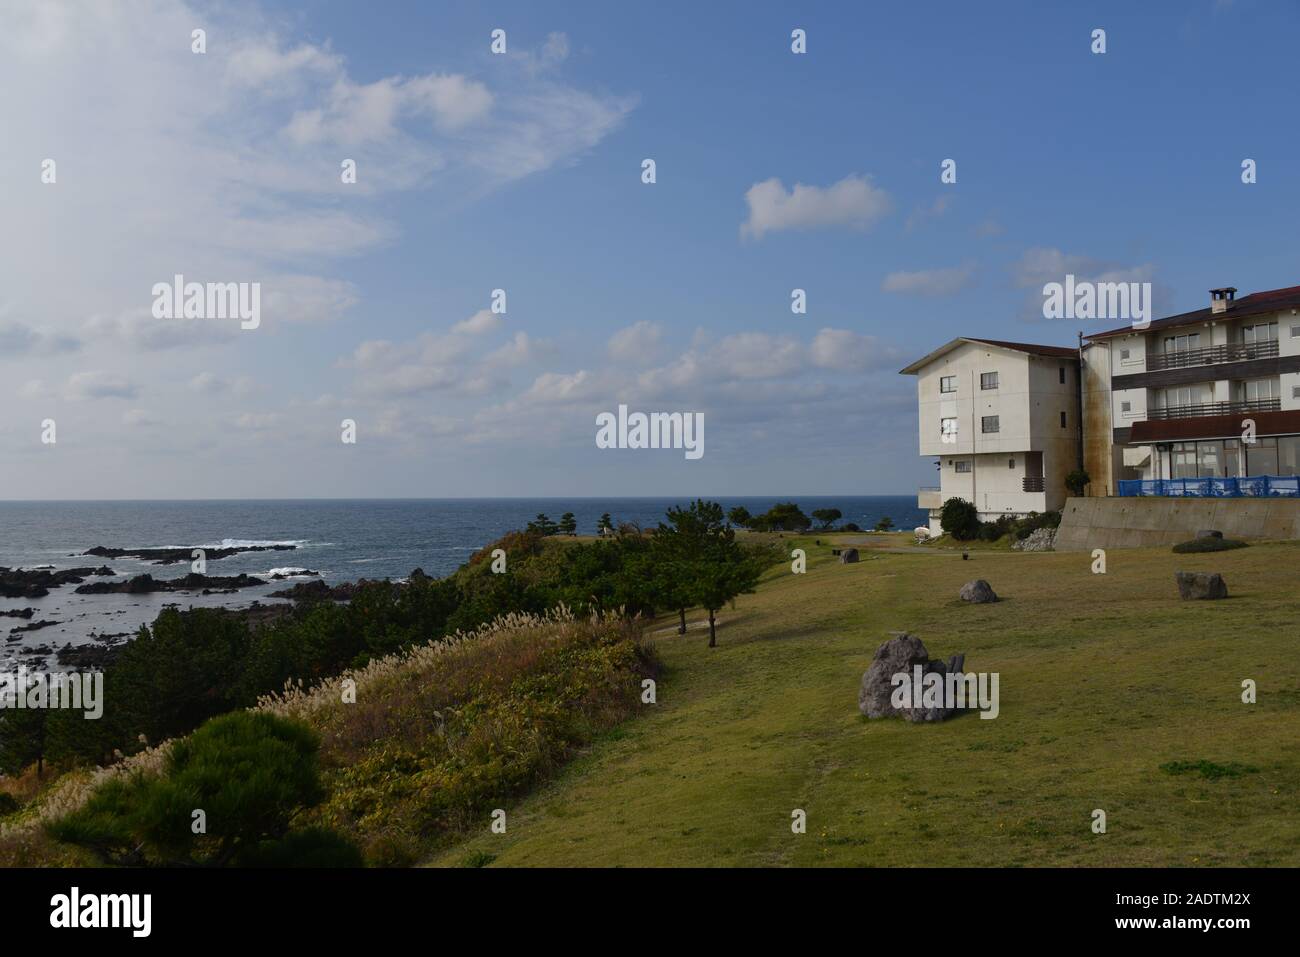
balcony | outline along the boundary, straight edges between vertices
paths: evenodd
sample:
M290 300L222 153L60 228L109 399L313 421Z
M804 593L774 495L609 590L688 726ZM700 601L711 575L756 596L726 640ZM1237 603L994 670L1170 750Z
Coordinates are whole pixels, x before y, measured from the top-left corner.
M1032 493L1040 493L1045 491L1045 478L1042 476L1027 476L1022 479L1022 491Z
M940 487L921 487L918 492L918 508L925 509L938 509L942 507L942 493Z
M1206 416L1227 415L1280 411L1280 399L1264 399L1247 401L1227 401L1153 408L1148 410L1147 418L1154 420L1165 420L1194 418Z
M1146 358L1146 370L1150 372L1277 357L1278 353L1278 340L1267 340L1262 342L1247 344L1227 344L1192 350L1148 354Z

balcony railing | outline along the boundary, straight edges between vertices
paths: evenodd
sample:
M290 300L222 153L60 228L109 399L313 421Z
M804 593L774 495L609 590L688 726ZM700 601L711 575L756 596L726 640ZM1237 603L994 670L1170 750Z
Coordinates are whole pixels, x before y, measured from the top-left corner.
M1300 497L1300 476L1288 476L1256 476L1243 478L1215 477L1143 480L1120 480L1118 484L1120 497L1141 496L1234 497Z
M1045 478L1042 476L1027 476L1022 479L1022 491L1027 492L1041 492L1045 491Z
M1280 411L1280 399L1263 399L1246 401L1227 401L1153 408L1148 410L1148 418L1158 420L1181 419L1208 416L1260 412Z
M1266 340L1262 342L1247 344L1226 344L1191 350L1147 354L1146 371L1157 371L1276 357L1278 353L1278 340Z

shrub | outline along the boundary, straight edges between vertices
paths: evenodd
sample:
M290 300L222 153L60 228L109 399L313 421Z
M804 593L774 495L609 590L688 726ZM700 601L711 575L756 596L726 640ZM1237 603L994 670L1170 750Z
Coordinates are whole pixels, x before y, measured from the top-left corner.
M1174 545L1171 550L1176 553L1198 553L1223 551L1247 547L1248 543L1243 541L1211 537L1196 539Z
M980 525L976 505L955 497L949 499L943 504L940 523L943 531L959 541L973 540L978 534Z
M15 813L22 807L15 797L7 792L0 791L0 818Z
M297 814L324 798L317 767L318 737L309 727L270 713L238 711L211 720L187 738L175 742L166 757L161 775L144 771L108 779L95 790L83 806L46 826L53 838L88 849L109 865L184 865L227 866L249 860L282 860L295 849L313 854L315 860L341 860L344 856L341 840L326 841L320 833L289 839L289 826ZM193 833L198 813L202 812L202 833ZM288 840L288 846L276 848L276 843Z
M1082 496L1086 487L1091 481L1090 477L1086 471L1082 469L1075 469L1066 475L1064 479L1064 483L1067 489L1073 495L1077 497Z

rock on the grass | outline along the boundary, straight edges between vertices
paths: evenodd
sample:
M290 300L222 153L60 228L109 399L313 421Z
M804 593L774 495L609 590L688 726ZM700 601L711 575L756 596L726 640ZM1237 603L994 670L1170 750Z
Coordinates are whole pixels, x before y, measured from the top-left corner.
M1210 538L1223 539L1223 533L1218 530L1213 530L1205 529L1203 530L1197 530L1195 536L1197 539Z
M1217 573L1191 572L1180 572L1175 572L1175 578L1178 586L1180 598L1184 600L1207 599L1205 600L1222 599L1228 597L1226 585L1221 575Z
M839 558L840 564L857 563L859 560L859 554L857 548L845 548L840 553Z
M999 599L987 581L982 579L978 579L966 583L960 588L959 597L964 601L974 603L984 603L997 602Z
M931 660L925 647L919 638L906 633L894 633L894 637L879 646L868 669L863 676L859 693L859 711L868 718L901 717L913 723L942 721L956 713L956 708L933 707L896 708L892 701L895 675L905 674L914 679L914 669L920 665L923 674L936 673L943 676L949 673L961 673L964 662L964 655L953 656L947 663Z
M1054 550L1054 546L1057 535L1057 528L1038 528L1029 534L1025 539L1015 542L1012 546L1013 550L1030 551L1049 551Z

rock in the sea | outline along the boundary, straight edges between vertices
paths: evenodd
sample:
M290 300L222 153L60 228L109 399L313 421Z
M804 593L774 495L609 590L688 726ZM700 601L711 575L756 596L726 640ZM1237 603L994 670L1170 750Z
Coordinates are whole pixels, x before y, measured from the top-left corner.
M839 555L839 560L841 564L855 563L859 562L859 554L857 548L844 548Z
M1204 600L1223 599L1228 597L1226 585L1221 575L1217 573L1185 572L1175 572L1175 578L1178 586L1180 598L1184 600L1206 599Z
M97 582L81 585L74 591L78 594L102 594L113 593L142 594L166 591L198 591L206 589L219 589L230 590L267 584L263 580L244 574L233 576L209 576L192 573L177 579L155 579L147 573L138 575L121 582Z
M894 706L895 675L906 674L914 682L917 666L921 669L921 675L934 674L945 676L950 673L961 673L964 665L964 655L954 655L947 663L931 660L925 647L919 638L906 633L897 633L878 648L868 669L863 675L859 695L859 711L869 718L902 717L913 723L941 721L956 714L957 708L934 707L928 708L921 706L919 701L913 700L914 707L898 708Z
M966 583L961 588L959 594L961 600L973 603L984 603L997 602L999 599L987 581L982 579L978 579Z

